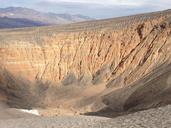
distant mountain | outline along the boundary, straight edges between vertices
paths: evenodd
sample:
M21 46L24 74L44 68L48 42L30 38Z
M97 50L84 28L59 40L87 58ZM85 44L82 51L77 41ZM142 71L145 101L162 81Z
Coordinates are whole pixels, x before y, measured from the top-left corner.
M47 13L40 12L35 10L21 7L10 7L6 8L0 8L0 17L17 18L25 19L36 22L40 22L44 24L64 24L78 22L90 20L92 20L92 18L85 16L79 15L63 14Z
M34 21L28 20L27 19L15 18L1 17L0 18L0 28L14 28L27 27L40 26L44 26L49 24L42 23L37 21L38 22Z

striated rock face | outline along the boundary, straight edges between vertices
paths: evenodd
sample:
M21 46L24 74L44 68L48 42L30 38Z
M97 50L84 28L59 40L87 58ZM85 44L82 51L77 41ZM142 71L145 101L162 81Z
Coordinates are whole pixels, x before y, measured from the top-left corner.
M52 27L47 30L44 28L26 29L6 30L1 30L0 39L0 60L1 65L11 72L31 80L39 79L51 81L55 82L59 82L68 76L72 75L73 79L89 78L93 80L93 83L97 83L103 81L109 81L116 78L122 74L122 78L118 77L124 82L116 86L127 85L136 80L164 62L169 56L170 47L168 47L170 39L170 28L166 27L165 23L160 23L171 15L171 11L165 11L167 12L156 13L148 15L136 16L121 18L117 25L115 18L104 23L99 21L92 27L88 27L84 31L84 25L92 24L94 23L87 23L73 24L72 32L69 28L58 28ZM114 85L112 81L107 85ZM120 25L120 29L116 27ZM95 29L96 27L100 28Z
M166 11L139 15L119 18L106 20L86 22L61 26L56 26L36 28L18 29L9 29L0 31L0 62L2 70L6 69L15 76L24 78L33 81L38 80L45 81L49 81L53 83L61 83L64 85L76 84L83 85L88 85L93 84L95 85L103 83L109 88L105 93L105 94L114 90L112 89L125 87L138 80L165 62L170 61L171 53L171 10Z

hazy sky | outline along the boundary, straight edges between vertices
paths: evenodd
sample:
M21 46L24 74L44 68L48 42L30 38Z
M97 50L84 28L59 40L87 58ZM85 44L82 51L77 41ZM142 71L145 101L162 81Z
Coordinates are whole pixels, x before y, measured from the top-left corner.
M167 9L171 8L171 0L0 0L0 8L12 6L23 7L32 8L40 11L47 12L63 13L78 14L86 15L91 17L98 18L107 18L120 16L134 14L138 13L155 11Z

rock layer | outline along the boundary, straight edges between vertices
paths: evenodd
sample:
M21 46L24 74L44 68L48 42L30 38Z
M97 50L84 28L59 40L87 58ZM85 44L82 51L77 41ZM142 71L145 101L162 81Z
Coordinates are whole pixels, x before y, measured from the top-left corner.
M1 44L0 55L1 65L16 75L20 75L29 79L32 80L38 79L51 81L55 82L59 82L71 74L76 79L87 77L93 80L95 84L98 80L103 81L100 79L104 77L104 81L108 81L118 77L120 74L130 74L128 78L124 75L124 86L146 74L155 67L159 65L168 58L169 54L165 55L170 50L168 46L166 50L162 50L169 44L170 28L162 28L162 24L159 25L163 20L170 16L170 11L166 11L167 13L163 12L149 15L148 20L146 18L144 21L140 20L147 17L143 16L136 16L128 17L128 21L122 18L118 25L123 27L119 30L116 23L117 19L109 20L107 26L116 26L112 28L105 27L104 21L99 21L95 24L95 27L86 31L77 29L77 24L73 24L73 32L66 27L66 32L61 32L64 28L59 29L49 28L49 31L44 28L8 30L1 30L0 39ZM93 29L95 28L104 25L104 28ZM79 27L86 23L80 23ZM155 18L150 19L154 14ZM90 21L90 25L94 25ZM128 24L132 21L131 25ZM142 69L144 71L138 71Z

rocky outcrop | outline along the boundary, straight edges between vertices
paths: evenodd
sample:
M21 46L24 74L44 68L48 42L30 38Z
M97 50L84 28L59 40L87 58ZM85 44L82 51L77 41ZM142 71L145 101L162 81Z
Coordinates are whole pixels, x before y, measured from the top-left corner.
M123 87L115 91L111 92L105 96L103 98L103 102L115 111L116 111L139 110L166 105L171 103L170 98L170 92L171 88L170 77L171 73L170 72L170 52L166 50L170 49L170 45L171 41L169 35L170 37L170 29L171 19L167 17L167 19L157 26L155 26L153 30L151 32L147 37L147 38L143 40L142 44L140 44L140 48L137 53L133 56L138 58L138 55L144 52L146 54L142 54L139 58L144 58L138 63L138 67L129 74L123 74L119 77L112 81L109 85L113 85L117 84L121 85L120 84L116 82L120 82L123 78L123 85L126 87ZM147 46L147 50L144 50L144 46ZM127 58L129 63L131 57ZM128 80L132 80L130 82L126 81ZM165 39L164 40L161 38L165 37ZM149 43L149 46L146 45ZM127 61L124 61L124 63L127 62Z
M104 28L96 30L90 27L92 29L85 31L78 29L86 23L80 23L80 25L74 24L74 32L69 32L71 28L65 28L67 32L60 32L64 29L60 29L49 27L46 31L46 28L23 29L7 30L1 30L0 38L1 40L1 48L0 53L1 65L3 66L11 72L31 80L38 79L47 80L57 82L62 80L71 73L78 79L85 77L91 78L95 81L101 77L108 81L118 77L120 74L132 74L133 76L128 78L125 76L124 84L129 84L132 79L136 80L136 76L140 76L144 75L154 68L153 67L161 64L169 55L167 54L165 58L163 58L164 54L169 53L166 50L162 51L164 47L168 44L170 28L162 32L162 28L159 24L170 15L170 11L166 12L154 14L155 18L150 19L150 15L148 21L146 16L136 16L128 17L128 19L122 17L118 24L115 23L118 19L109 20L106 28L104 22L108 21L98 21L94 28L104 24ZM107 26L122 26L122 29L112 28L107 28ZM129 21L132 22L132 25L128 25ZM146 63L150 60L152 63L148 64ZM139 69L143 69L143 72L140 72ZM142 21L144 17L146 20ZM160 27L156 27L158 24ZM85 25L85 27L90 28Z
M15 76L20 78L24 78L32 82L37 81L49 82L56 84L57 83L65 85L93 85L104 84L109 88L103 93L106 94L118 88L127 87L152 71L161 65L165 62L170 61L171 39L171 32L170 23L171 10L167 10L167 11L145 14L119 18L106 20L85 22L75 24L71 24L63 26L56 26L36 28L18 29L9 29L0 31L0 58L1 68L6 70Z

